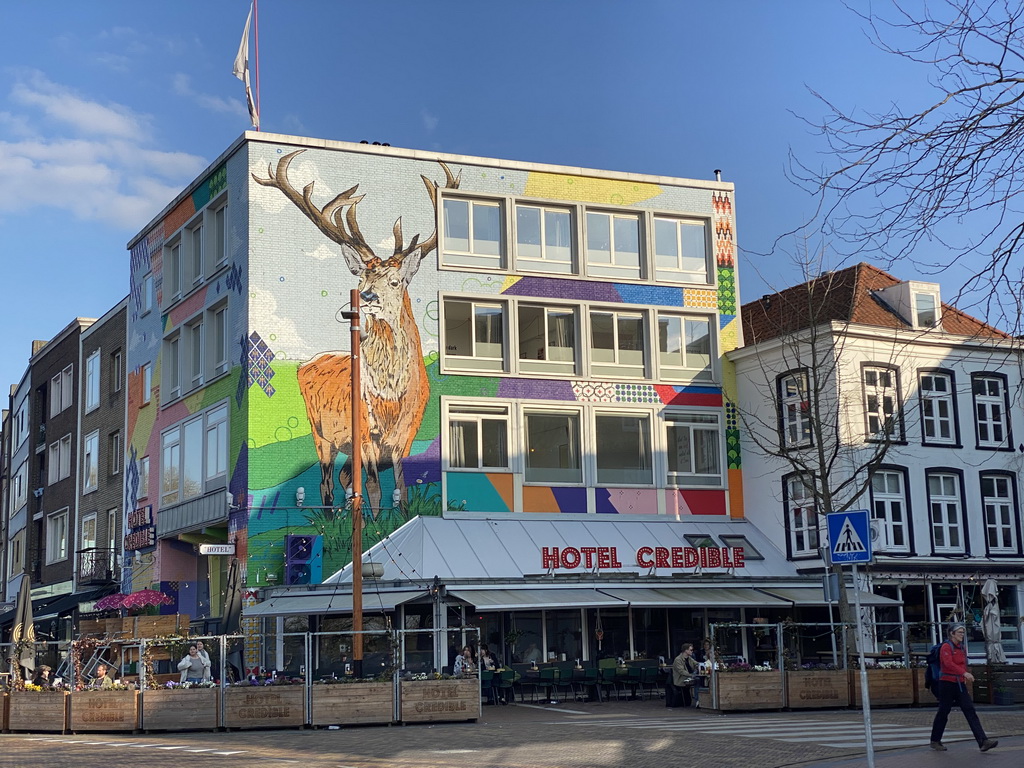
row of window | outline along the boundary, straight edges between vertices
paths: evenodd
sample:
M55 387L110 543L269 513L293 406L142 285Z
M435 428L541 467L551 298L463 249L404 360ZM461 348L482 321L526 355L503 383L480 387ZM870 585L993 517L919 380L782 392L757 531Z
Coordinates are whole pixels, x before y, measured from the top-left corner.
M168 403L197 388L228 371L228 306L225 300L185 322L164 339L162 355L163 365L162 391L166 393L163 402ZM144 402L148 402L149 390L144 381Z
M604 405L452 403L445 403L446 434L444 469L451 471L522 472L526 483L552 485L686 487L722 487L724 462L720 415L717 410L664 408L656 410L623 410Z
M447 370L579 377L713 381L717 351L714 316L642 309L620 309L574 305L560 305L501 298L476 299L442 296L442 366Z
M963 473L957 470L937 468L924 471L931 545L934 554L961 555L970 551L967 514L973 511L965 502ZM890 554L912 554L914 549L907 469L894 467L876 471L872 477L869 492L874 550ZM979 509L984 532L986 552L991 555L1019 554L1020 550L1020 526L1015 474L1007 472L981 472L979 476ZM816 556L821 543L819 525L821 521L813 495L813 481L803 474L793 474L783 479L790 553L793 557Z
M203 209L179 231L168 240L163 249L163 304L164 310L185 296L226 265L229 256L228 239L228 210L226 194ZM142 278L141 295L141 312L144 314L152 309L154 304L154 279L151 272Z
M470 198L446 196L443 203L441 262L443 266L631 280L651 280L708 285L714 283L714 265L711 255L709 219L663 215L631 209L603 210L574 204L546 204L509 198Z
M227 482L228 452L228 404L222 404L202 412L162 433L161 438L161 506L167 506L200 496L211 490L225 487ZM148 492L148 458L146 458L145 486L140 483L140 494L144 497Z
M56 416L71 406L74 401L74 386L73 365L69 365L51 379L49 394L49 414L51 418Z
M865 417L864 429L867 440L889 439L898 442L906 441L906 419L899 381L899 370L890 366L864 365L861 376ZM954 373L928 369L919 371L917 392L923 445L960 447L961 443ZM971 391L973 402L976 448L1012 450L1007 381L1004 374L982 372L971 374ZM778 400L781 443L787 448L807 447L812 444L812 397L807 370L784 373L778 380Z
M46 550L45 563L49 565L68 559L70 534L69 525L69 508L65 507L46 516L45 542ZM81 550L94 549L97 545L97 515L93 513L82 518L81 529ZM9 556L11 564L9 571L12 576L22 571L24 564L22 564L24 532L20 532L12 538L9 547ZM107 539L104 546L113 553L118 547L116 536L119 511L114 507L106 512L107 526Z

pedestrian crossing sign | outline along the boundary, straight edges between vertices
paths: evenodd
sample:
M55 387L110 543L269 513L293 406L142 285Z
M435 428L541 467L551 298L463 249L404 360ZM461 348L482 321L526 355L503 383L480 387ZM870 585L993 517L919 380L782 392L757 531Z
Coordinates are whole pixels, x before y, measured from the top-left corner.
M832 563L871 563L872 557L869 516L869 510L849 510L827 515L829 541Z

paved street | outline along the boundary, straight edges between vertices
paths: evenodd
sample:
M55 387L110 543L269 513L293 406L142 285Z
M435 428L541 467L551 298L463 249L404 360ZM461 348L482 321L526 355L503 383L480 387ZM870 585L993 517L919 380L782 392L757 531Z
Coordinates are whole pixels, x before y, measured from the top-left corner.
M619 768L708 767L865 766L861 715L855 711L769 713L720 716L696 710L666 710L660 700L485 707L479 723L306 730L209 732L164 734L11 734L0 736L0 765L4 768L119 768L130 766L213 768L319 766L362 768ZM981 710L982 720L991 735L1001 740L998 749L980 755L959 713L952 714L945 741L950 751L936 754L927 747L932 710L878 710L873 713L877 767L898 768L962 766L966 759L986 768L1017 768L1024 763L1024 710L995 708Z

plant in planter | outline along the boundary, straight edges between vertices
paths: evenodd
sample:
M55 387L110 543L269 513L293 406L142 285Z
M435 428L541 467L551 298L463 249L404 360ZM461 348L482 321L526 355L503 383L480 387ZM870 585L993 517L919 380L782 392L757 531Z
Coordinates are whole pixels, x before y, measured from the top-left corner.
M768 663L750 665L746 661L719 665L712 675L711 684L712 701L713 707L722 710L749 710L782 708L783 703L782 671L774 668Z

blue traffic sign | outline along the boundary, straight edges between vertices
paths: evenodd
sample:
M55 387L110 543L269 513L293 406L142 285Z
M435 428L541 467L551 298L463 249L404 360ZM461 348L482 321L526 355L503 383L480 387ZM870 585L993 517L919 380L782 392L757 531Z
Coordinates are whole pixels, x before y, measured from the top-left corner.
M869 516L869 510L849 510L827 515L828 535L832 563L871 563L872 553Z

